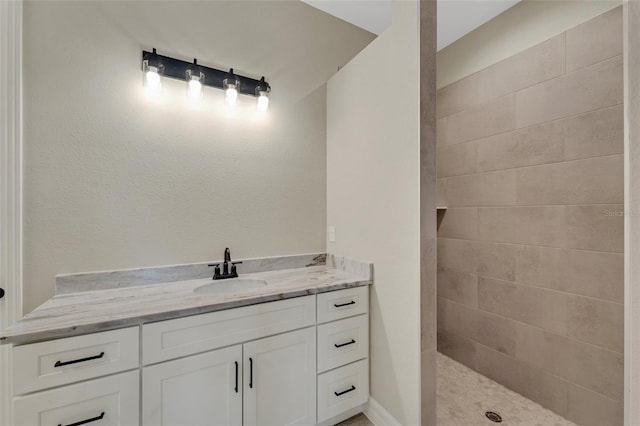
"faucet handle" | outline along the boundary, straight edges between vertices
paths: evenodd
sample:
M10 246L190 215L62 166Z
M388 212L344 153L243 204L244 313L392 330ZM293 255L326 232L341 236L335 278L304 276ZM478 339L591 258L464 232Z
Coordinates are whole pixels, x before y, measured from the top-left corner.
M220 276L220 268L219 263L215 264L211 264L207 265L210 267L215 267L214 272L213 279L218 279Z
M242 261L233 261L235 262L231 262L231 275L232 275L236 277L238 276L237 271L236 265L238 264L242 264Z

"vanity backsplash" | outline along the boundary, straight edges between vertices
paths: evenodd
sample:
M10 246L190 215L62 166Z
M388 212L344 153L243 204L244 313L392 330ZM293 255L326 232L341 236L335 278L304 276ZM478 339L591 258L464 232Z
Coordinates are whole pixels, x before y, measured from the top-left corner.
M130 287L144 285L165 283L213 277L214 268L207 266L211 263L220 263L220 261L211 262L120 270L94 272L60 275L56 276L56 295L99 290ZM240 275L251 273L319 266L327 264L327 254L323 253L246 259L240 259L243 263L237 267ZM349 272L357 272L363 268L367 269L369 264L363 264L330 255L330 266ZM368 269L364 276L370 275Z

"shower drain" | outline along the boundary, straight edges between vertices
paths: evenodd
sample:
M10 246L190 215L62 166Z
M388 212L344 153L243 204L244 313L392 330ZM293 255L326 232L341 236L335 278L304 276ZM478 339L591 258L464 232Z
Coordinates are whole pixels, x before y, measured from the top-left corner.
M488 411L484 413L486 417L493 422L497 423L501 423L502 421L502 417L497 413L492 411Z

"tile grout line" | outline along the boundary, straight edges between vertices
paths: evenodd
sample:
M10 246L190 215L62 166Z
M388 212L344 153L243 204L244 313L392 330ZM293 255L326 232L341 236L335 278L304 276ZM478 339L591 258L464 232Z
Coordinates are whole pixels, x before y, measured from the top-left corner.
M508 134L531 129L535 127L547 125L563 121L571 120L586 115L598 113L620 107L625 105L622 102L590 110L561 117L533 124L496 133L464 141L453 143L441 143L436 145L437 148L442 148L459 146L481 141L487 139ZM500 96L498 99L505 96Z
M444 178L451 179L488 174L493 173L498 173L524 169L539 168L547 166L555 166L561 164L569 164L579 162L583 162L598 159L614 157L623 157L624 153L616 153L612 154L608 154L583 158L575 159L554 161L537 164L505 168L503 169L481 171L474 173L470 173L437 177L436 179Z
M463 238L447 237L441 236L437 236L437 239L449 240L464 241L483 243L493 244L500 245L522 247L529 247L549 249L558 250L570 250L574 251L601 254L624 255L624 252L618 252L598 250L594 250L574 248L560 247L526 244L522 244L506 242L493 241L481 240L479 239L475 240Z
M604 62L611 61L620 57L623 57L623 51L614 55L590 64L568 71L566 69L566 50L565 52L565 71L556 76L547 79L519 89L498 96L493 98L489 98L481 101L456 112L437 118L437 121L465 112L473 108L476 108L501 98L512 94L515 95L522 91L530 89L539 85L542 85L557 79L570 76L572 74L583 71L588 68L603 64ZM540 124L543 122L521 127L516 127L517 130ZM487 69L499 63L490 65ZM612 106L601 108L602 109L612 107ZM438 92L444 88L437 90ZM579 115L584 113L574 114ZM566 36L565 38L565 45L566 43ZM568 118L568 116L563 118Z
M577 338L555 332L536 325L532 324L500 314L479 308L472 308L462 303L448 299L442 296L438 296L449 302L465 307L468 309L475 309L480 312L494 316L504 320L514 322L529 327L534 328L540 331L564 338L582 344L619 356L624 355L622 352L618 352L614 350L603 347L599 345L577 339Z

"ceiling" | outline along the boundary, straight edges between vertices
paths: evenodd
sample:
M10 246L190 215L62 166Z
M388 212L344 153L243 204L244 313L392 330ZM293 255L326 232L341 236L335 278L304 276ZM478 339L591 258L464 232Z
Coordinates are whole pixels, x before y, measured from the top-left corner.
M518 3L521 0L438 0L438 50L442 49L503 12ZM379 35L390 26L392 17L392 0L301 0L306 3L323 11L353 24L375 34Z

